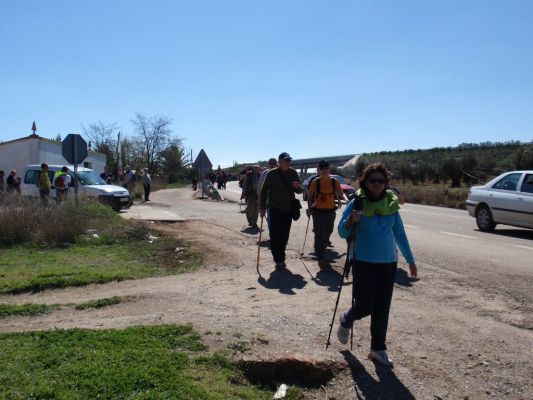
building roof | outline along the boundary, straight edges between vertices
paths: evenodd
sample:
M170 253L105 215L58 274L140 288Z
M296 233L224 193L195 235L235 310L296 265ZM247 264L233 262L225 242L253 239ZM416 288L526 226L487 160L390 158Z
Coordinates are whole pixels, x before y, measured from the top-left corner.
M36 134L31 134L31 135L24 137L4 142L0 142L0 146L1 146L18 142L20 142L32 139L37 139L48 143L61 145L62 142L60 141L49 139L42 137ZM86 150L90 153L100 154L104 154L93 150L88 149Z

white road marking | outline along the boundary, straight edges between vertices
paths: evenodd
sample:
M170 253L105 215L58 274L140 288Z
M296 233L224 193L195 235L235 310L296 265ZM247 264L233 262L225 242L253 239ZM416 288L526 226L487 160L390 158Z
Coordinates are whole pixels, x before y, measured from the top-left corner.
M445 231L439 233L444 234L454 236L465 238L472 239L479 239L476 237L468 236L454 233L446 232L443 232Z
M404 224L404 227L416 229L420 229L418 228L420 227L411 225L405 224Z
M526 249L531 250L533 250L533 247L526 246L520 245L513 245L514 247Z

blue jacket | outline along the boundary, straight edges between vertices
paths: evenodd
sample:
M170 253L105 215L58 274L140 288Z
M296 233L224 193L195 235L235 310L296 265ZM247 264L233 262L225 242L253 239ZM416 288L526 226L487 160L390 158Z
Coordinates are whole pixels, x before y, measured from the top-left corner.
M352 229L356 229L356 241L352 258L361 261L373 263L390 263L398 261L398 256L397 247L400 249L404 257L409 264L415 261L412 253L409 244L399 212L388 215L380 215L368 216L362 215L360 221L349 228L346 227L346 223L349 218L354 206L353 199L347 206L344 211L338 226L338 233L343 238L347 238L352 234Z

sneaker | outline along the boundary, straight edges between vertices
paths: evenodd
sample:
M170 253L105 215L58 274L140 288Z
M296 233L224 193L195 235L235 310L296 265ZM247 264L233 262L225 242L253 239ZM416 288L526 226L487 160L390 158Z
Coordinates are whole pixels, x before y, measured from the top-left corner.
M340 343L345 344L348 342L350 332L350 328L345 327L342 325L344 316L342 313L339 320L339 326L337 332L337 336L340 342Z
M369 354L368 355L368 359L375 361L385 366L392 367L393 367L393 362L391 358L389 356L386 350L371 350Z

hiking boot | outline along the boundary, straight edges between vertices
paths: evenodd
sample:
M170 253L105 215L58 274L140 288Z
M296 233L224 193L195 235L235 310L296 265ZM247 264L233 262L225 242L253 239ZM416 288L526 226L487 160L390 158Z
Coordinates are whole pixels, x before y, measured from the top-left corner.
M330 269L331 267L329 260L326 259L322 259L318 261L318 265L321 270L323 270Z
M277 271L281 271L285 269L286 269L286 265L285 262L277 262L275 266L275 268Z
M386 350L370 350L370 352L368 355L368 359L375 361L385 366L392 367L393 367L393 362L389 356Z
M340 343L345 344L347 343L349 338L350 332L350 328L346 327L343 326L343 322L344 316L342 313L339 320L339 326L337 332L337 336L340 342Z

